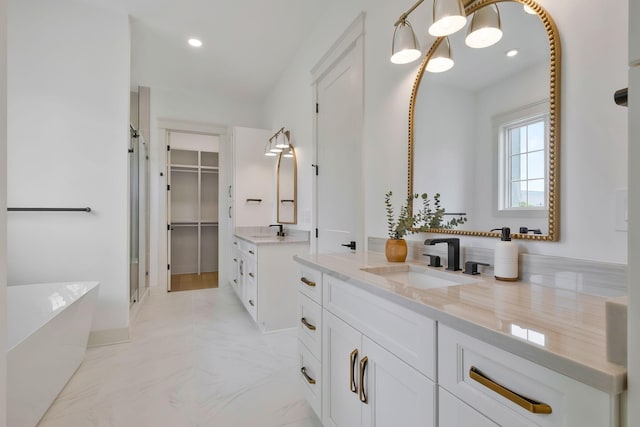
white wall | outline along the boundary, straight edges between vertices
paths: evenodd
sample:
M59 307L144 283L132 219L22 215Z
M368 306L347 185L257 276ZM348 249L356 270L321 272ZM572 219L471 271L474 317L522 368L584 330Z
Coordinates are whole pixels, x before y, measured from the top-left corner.
M0 349L7 349L6 284L6 184L6 117L7 113L6 78L6 44L7 40L6 27L6 14L7 4L6 0L0 0L0 172L0 207ZM0 427L6 427L6 351L0 351L0 415Z
M414 127L414 193L428 193L433 208L434 194L440 193L442 206L449 212L465 212L469 221L461 229L473 229L474 221L477 217L474 207L474 182L475 146L479 143L474 127L476 110L475 97L472 91L435 84L423 85L415 109L415 122L421 125ZM397 194L394 202L399 203L406 194ZM416 207L422 208L421 202L416 202ZM453 217L444 217L446 222Z
M561 119L561 207L560 242L519 242L523 250L532 253L563 256L620 263L627 263L626 233L614 231L615 190L627 186L626 154L627 150L626 111L612 103L613 91L626 86L627 40L627 1L611 2L605 15L595 2L540 0L540 4L547 9L557 24L562 44ZM364 132L365 229L368 236L387 236L383 200L385 191L391 189L398 195L406 190L406 148L409 99L417 63L397 67L389 62L393 22L411 4L381 0L361 0L348 2L332 1L327 14L318 18L317 26L267 99L265 112L272 127L285 125L296 135L299 157L300 213L311 211L312 168L308 165L312 156L312 94L310 70L361 10L366 12L365 35L365 128ZM424 31L428 24L420 20L428 15L428 7L422 4L412 16L413 27ZM463 238L463 245L493 248L496 240L487 238ZM309 224L304 222L300 225L308 228Z
M253 99L231 99L221 95L209 93L189 93L158 87L151 87L150 176L150 225L151 229L150 244L150 285L166 287L167 244L166 237L166 178L165 174L166 158L166 148L163 135L160 133L159 120L171 119L175 121L192 122L196 128L201 124L216 125L229 128L233 126L263 127L265 123L261 101ZM134 68L131 72L134 80L144 82L144 76L137 75L141 72ZM220 143L225 145L229 141L222 136ZM228 166L223 163L219 166L223 169ZM220 235L224 234L220 229Z
M40 282L90 280L100 280L100 294L92 329L96 331L116 330L127 335L129 312L128 235L128 147L130 48L129 23L126 15L74 0L10 0L8 30L8 205L16 207L92 207L93 213L38 213L12 212L8 219L8 281L12 285Z
M477 92L475 97L476 111L473 143L474 145L475 173L476 179L473 186L474 200L474 214L470 220L478 226L472 230L488 231L493 228L510 227L513 232L517 232L520 226L525 226L531 229L539 228L545 235L548 231L548 216L546 212L529 213L525 212L497 212L498 198L497 193L498 181L496 172L499 168L497 139L493 126L494 117L513 111L549 98L549 66L548 61L540 65L536 65Z

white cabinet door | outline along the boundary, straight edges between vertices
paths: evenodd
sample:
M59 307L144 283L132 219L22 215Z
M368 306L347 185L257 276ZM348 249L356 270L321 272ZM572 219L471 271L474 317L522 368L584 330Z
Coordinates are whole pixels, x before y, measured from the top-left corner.
M233 214L235 227L248 226L265 226L270 224L273 219L275 197L276 199L275 157L268 157L264 155L264 147L268 140L273 134L271 130L266 130L237 127L233 129L234 149L234 181L232 189L234 202Z
M357 373L361 355L361 345L362 335L355 329L325 310L323 313L324 317L323 336L323 422L326 427L356 427L361 425L362 411L358 393L360 389L359 379Z
M360 396L361 401L366 401L362 407L363 421L362 426L370 427L402 426L407 427L432 427L436 425L435 397L435 384L426 377L369 339L363 336L362 356L359 364Z
M443 389L439 387L439 427L498 427L499 426Z

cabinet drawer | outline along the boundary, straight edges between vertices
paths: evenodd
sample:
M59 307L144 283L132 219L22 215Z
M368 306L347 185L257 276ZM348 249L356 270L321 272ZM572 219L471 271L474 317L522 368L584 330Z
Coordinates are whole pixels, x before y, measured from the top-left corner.
M322 412L321 402L322 394L322 388L321 365L318 359L312 355L302 342L298 340L298 356L299 364L298 369L301 380L303 384L303 391L305 398L316 414L320 419Z
M577 426L586 427L617 426L619 413L618 399L570 378L488 344L443 325L438 326L438 379L441 386L501 426Z
M299 291L317 303L322 305L322 273L316 270L298 264L298 271L297 286Z
M431 379L435 380L435 322L431 319L333 277L325 274L323 278L324 295L323 299L324 307L361 332L411 366Z
M298 333L298 337L316 358L320 359L321 353L322 323L322 313L321 306L303 294L298 292L298 310L297 315Z

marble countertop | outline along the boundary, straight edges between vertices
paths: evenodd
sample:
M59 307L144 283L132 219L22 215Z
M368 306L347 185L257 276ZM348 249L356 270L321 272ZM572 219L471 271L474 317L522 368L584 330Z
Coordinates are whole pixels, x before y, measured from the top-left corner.
M501 282L485 275L469 276L456 271L449 273L479 280L475 283L428 289L419 289L361 270L366 267L395 266L399 263L388 263L383 253L364 253L322 254L293 257L300 263L317 269L445 324L512 353L610 394L618 394L626 389L626 367L607 362L606 351L606 337L605 298L521 282ZM407 263L425 267L426 263L407 261Z
M234 234L236 237L257 245L266 244L279 244L294 243L309 242L309 236L308 232L292 232L283 236L276 236L274 229L269 233L247 230L240 231L236 230Z

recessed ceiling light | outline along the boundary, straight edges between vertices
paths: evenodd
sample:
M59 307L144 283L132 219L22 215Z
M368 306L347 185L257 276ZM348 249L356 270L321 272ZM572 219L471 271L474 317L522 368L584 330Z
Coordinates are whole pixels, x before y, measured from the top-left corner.
M202 46L202 42L198 39L192 38L188 40L189 45L193 46L194 47L200 47Z
M519 51L517 49L513 49L506 52L506 54L507 57L513 57L517 55L518 55Z

